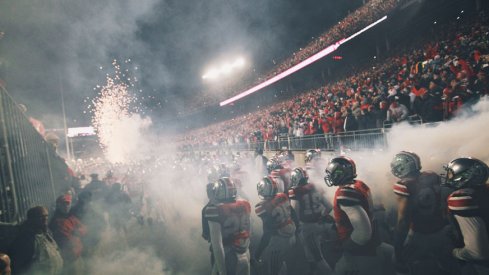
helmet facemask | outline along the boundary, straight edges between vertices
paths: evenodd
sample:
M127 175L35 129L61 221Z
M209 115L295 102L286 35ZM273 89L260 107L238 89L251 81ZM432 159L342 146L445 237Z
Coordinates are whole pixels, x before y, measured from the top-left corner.
M325 174L324 180L327 186L331 187L332 186L337 186L352 183L356 176L356 168L354 163L352 160L345 157L338 157L331 160L328 166L325 171L326 175Z
M344 181L345 176L345 172L342 168L337 165L331 169L328 167L329 168L325 170L326 176L324 178L325 182L329 187L341 185L345 180Z

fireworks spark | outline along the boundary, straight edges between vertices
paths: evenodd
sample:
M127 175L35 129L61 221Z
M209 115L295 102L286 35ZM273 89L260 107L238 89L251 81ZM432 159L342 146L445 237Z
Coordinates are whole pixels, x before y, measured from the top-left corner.
M115 69L114 76L106 75L106 85L96 87L100 90L98 97L92 100L92 123L99 138L100 144L108 160L114 163L123 163L129 161L137 150L138 142L141 138L141 129L148 127L151 123L150 118L144 118L140 117L141 107L131 88L134 87L135 78L128 77L126 74L122 74L120 65L115 60L112 64Z

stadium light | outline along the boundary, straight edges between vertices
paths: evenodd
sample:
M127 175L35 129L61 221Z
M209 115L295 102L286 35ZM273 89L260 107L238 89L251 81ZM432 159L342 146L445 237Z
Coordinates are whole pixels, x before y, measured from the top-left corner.
M220 106L224 106L242 98L246 96L262 89L286 77L307 66L326 56L335 51L338 47L371 28L376 25L387 19L387 16L385 16L380 19L367 26L349 37L345 39L342 39L324 49L317 53L294 66L279 74L249 89L239 94L221 102L220 101Z
M222 64L221 66L209 69L203 76L202 74L202 79L211 79L209 80L215 79L222 75L228 75L230 74L237 69L238 69L244 66L246 62L245 62L244 58L240 57L238 57L231 63L227 62Z

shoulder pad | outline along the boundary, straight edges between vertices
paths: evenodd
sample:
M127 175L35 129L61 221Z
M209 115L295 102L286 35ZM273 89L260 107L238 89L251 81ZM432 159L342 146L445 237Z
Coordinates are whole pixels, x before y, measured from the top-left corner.
M246 200L242 199L238 199L237 201L236 199L236 203L237 207L241 207L244 208L245 212L250 213L251 211L251 207L250 203Z
M402 181L397 181L393 186L393 190L396 195L407 197L410 196L410 193L408 188L406 184L406 182Z
M479 206L476 201L474 197L474 189L460 189L450 195L447 200L448 208L450 212L457 215L466 216L471 216L475 210L479 210Z
M354 185L356 189L362 193L366 193L365 194L370 192L370 189L367 184L366 185L363 181L359 180L355 180Z
M337 191L336 196L336 198L337 204L347 206L360 204L361 201L363 197L361 193L353 188L347 187L342 187Z
M210 219L214 219L218 217L219 217L219 211L218 206L214 205L211 205L207 206L204 212L204 214L205 218Z
M255 213L259 216L260 216L266 213L266 208L263 201L256 204L255 209Z

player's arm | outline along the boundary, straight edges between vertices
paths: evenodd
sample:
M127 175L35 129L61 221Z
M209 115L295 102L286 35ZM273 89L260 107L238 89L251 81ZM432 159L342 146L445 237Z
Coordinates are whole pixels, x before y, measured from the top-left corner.
M372 235L372 226L369 219L368 215L363 207L361 207L360 203L363 197L360 192L354 189L350 188L343 188L337 192L336 202L342 211L344 211L347 216L349 220L353 230L349 238L343 244L343 248L346 250L354 250L367 243L371 239Z
M297 200L291 199L290 202L292 209L297 213L299 213L300 209L300 205L298 201Z
M371 239L372 235L372 228L369 217L364 209L358 204L353 204L349 205L340 205L340 208L346 213L353 228L353 230L350 236L351 241L358 245L365 245Z
M456 258L467 261L481 260L485 260L489 259L489 237L487 234L487 226L480 216L480 211L479 206L474 199L471 194L461 192L454 194L448 197L448 206L450 213L452 213L459 226L463 239L464 246L460 248L456 248L452 250L452 254Z
M463 236L464 246L465 247L453 249L452 253L454 257L463 260L467 261L480 260L485 260L489 259L489 240L485 223L480 217L466 217L455 215L455 219L457 220Z
M408 234L411 221L411 216L409 212L409 201L410 193L406 185L397 183L394 186L394 192L397 196L398 208L397 215L398 215L395 233L394 247L396 253L396 257L400 256L405 242Z
M215 271L216 272L221 275L226 275L225 258L224 249L223 245L221 228L221 224L213 221L209 221L210 238L215 260L213 271L213 275Z
M262 220L263 224L263 233L256 251L254 255L256 259L260 259L262 254L265 249L269 244L272 236L273 234L272 227L273 229L273 224L272 217L265 213L260 215L259 215Z

